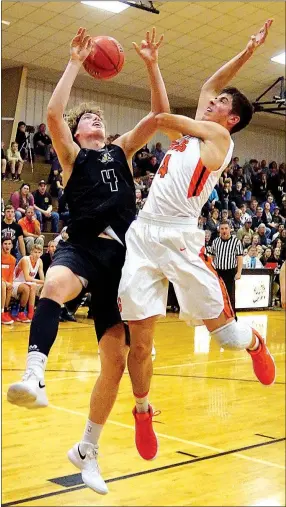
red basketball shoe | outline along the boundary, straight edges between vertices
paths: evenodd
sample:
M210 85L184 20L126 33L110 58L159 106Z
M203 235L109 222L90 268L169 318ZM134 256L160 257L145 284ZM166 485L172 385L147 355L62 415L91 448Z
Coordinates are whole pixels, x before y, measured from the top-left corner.
M268 349L265 344L263 339L256 330L253 329L254 335L258 338L260 343L258 349L254 350L246 350L251 356L253 364L253 367L255 374L260 382L265 385L270 385L274 383L275 379L276 369L274 360Z
M150 404L147 413L141 413L137 412L135 406L132 412L135 419L135 441L138 452L143 459L147 460L151 460L155 458L157 454L158 450L158 443L157 438L152 426L152 419L155 414Z

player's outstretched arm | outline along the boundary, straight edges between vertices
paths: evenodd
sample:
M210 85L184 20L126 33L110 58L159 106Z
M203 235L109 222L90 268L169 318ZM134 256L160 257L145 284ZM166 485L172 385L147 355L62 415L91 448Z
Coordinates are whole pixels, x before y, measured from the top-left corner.
M196 114L196 119L200 120L209 103L210 100L217 96L220 91L228 84L240 69L251 57L254 53L256 49L264 43L267 37L269 28L270 28L273 21L272 19L268 19L260 30L256 35L252 35L245 49L220 68L216 73L207 80L202 87Z
M67 170L72 166L78 152L79 148L73 140L70 130L63 117L70 95L71 89L75 80L84 61L90 53L92 45L92 40L90 36L86 35L86 29L80 28L70 44L70 59L67 66L50 99L47 109L47 121L53 144L62 167Z
M227 152L230 146L230 134L225 128L217 123L209 121L198 121L185 116L163 113L156 116L157 127L164 132L167 130L180 131L187 135L201 139L202 142L201 153L203 148L204 155L203 162L209 170L217 170L222 164L225 158Z
M156 29L153 27L151 34L148 30L145 38L141 43L140 47L133 41L133 45L138 55L142 58L145 63L150 82L151 94L151 112L146 116L136 125L134 129L128 132L119 138L116 143L124 149L127 159L130 159L136 151L146 144L153 136L157 130L155 116L157 113L170 112L169 102L165 86L158 63L158 50L163 40L162 34L157 41L156 34ZM172 132L172 137L176 136L179 137L179 133L173 134Z

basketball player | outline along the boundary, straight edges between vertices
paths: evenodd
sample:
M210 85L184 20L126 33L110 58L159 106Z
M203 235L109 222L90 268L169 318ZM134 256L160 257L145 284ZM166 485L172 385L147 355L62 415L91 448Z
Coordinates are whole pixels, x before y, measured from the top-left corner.
M152 374L152 362L150 358L155 321L158 315L166 315L168 280L173 283L180 308L180 317L195 324L205 324L214 339L225 349L246 349L251 356L255 373L260 382L267 385L275 381L275 364L260 335L250 327L234 320L234 316L225 287L205 254L204 245L205 240L204 231L197 228L200 211L231 160L233 149L230 133L238 132L250 122L253 112L251 104L244 95L235 88L224 88L229 81L264 41L272 20L268 20L257 35L253 36L243 51L220 69L202 88L195 120L182 116L163 114L157 116L158 128L184 132L184 136L171 144L154 179L143 211L139 212L138 219L132 223L126 235L127 252L119 289L119 302L122 318L129 321L131 340L128 364L136 405L133 411L136 433L135 439L138 452L145 459L153 459L157 452L157 439L152 427L153 411L147 400Z
M29 256L25 256L21 258L15 269L12 292L12 295L16 300L23 292L26 293L28 287L29 292L28 303L28 313L26 317L24 310L26 305L20 304L20 310L16 320L21 322L30 323L33 318L36 294L38 296L44 283L44 279L43 264L41 258L43 251L42 245L36 243L32 248ZM39 279L35 277L39 274Z
M108 489L100 474L97 463L98 439L115 401L119 385L126 363L125 331L117 304L118 287L125 256L125 233L135 217L135 191L131 169L131 160L136 151L148 142L156 131L156 113L170 110L167 95L158 65L158 50L163 38L157 42L155 29L141 42L141 49L134 43L137 53L145 62L151 85L151 112L136 125L134 129L119 137L110 146L105 144L106 132L102 111L95 105L81 104L69 114L66 122L63 117L73 83L92 47L91 39L81 27L71 43L70 60L48 104L48 126L63 172L66 199L69 207L71 224L68 229L69 239L65 242L59 242L52 265L48 270L42 294L31 325L27 369L22 381L12 385L8 391L8 400L12 403L29 408L47 405L43 378L48 355L57 334L61 304L73 299L88 285L92 296L92 309L100 351L101 371L91 396L89 417L82 441L71 449L67 455L74 465L82 470L82 477L85 484L101 494L107 493Z

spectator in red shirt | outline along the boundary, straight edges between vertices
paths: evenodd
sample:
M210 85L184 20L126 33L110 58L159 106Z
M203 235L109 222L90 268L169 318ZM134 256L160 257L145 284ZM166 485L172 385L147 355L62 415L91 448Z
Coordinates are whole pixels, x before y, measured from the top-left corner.
M24 237L24 241L26 246L26 250L28 255L31 253L32 247L36 244L40 244L43 249L44 243L44 237L45 236L41 235L40 222L36 218L34 208L33 206L29 206L26 210L26 216L20 220L19 219L19 224L22 228Z
M10 303L12 292L12 286L14 269L16 264L16 258L10 254L13 246L11 239L3 239L2 242L2 260L1 267L2 287L2 291L1 296L2 296L1 319L1 323L6 325L13 324L14 322L10 314Z

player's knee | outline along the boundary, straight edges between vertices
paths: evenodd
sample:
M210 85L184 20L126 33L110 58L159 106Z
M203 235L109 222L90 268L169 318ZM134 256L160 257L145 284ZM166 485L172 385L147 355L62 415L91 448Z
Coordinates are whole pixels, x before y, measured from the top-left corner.
M118 350L118 353L114 353L111 355L106 356L101 349L100 357L101 363L101 374L105 379L109 379L113 384L119 384L125 370L126 364L126 355Z
M252 330L250 326L234 320L229 323L215 330L211 334L212 338L214 338L220 346L225 349L241 350L249 347L251 343L252 339Z
M147 359L151 357L152 347L152 339L150 342L146 343L143 342L137 343L132 342L132 338L131 337L130 353L137 362L142 362Z
M44 289L43 287L42 297L45 297L51 299L63 299L62 296L63 291L65 287L65 284L61 278L54 277L50 277L45 280Z

